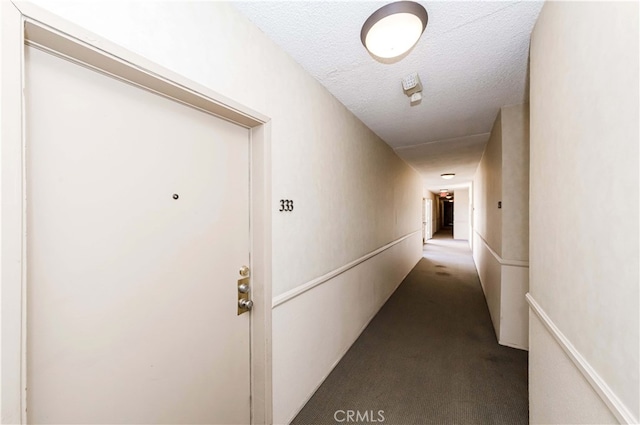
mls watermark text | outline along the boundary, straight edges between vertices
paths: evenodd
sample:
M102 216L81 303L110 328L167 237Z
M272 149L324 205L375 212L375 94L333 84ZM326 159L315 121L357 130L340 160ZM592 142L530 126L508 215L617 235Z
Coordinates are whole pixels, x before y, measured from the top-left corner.
M380 410L376 411L372 410L367 410L363 411L357 410L336 410L334 413L334 420L339 423L381 423L385 421L384 410Z

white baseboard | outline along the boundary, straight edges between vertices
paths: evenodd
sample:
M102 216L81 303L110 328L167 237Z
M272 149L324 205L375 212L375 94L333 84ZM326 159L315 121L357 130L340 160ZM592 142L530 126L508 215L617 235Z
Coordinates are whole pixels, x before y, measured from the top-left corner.
M498 342L500 345L512 348L528 351L529 349L529 347L507 342L499 341Z

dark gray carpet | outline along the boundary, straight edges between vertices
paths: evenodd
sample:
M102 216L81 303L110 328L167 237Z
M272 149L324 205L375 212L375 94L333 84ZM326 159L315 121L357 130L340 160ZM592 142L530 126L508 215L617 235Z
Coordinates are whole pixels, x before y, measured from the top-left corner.
M377 315L292 423L297 424L375 423L396 424L528 424L527 352L498 345L467 241L452 241L449 233L442 233L427 244L424 256ZM348 418L349 410L355 412Z

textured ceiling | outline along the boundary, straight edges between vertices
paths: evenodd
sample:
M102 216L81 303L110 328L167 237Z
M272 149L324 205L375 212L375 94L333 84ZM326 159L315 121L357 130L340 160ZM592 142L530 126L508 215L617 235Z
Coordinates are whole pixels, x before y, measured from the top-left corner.
M371 58L360 42L360 28L369 15L385 2L342 2L320 1L278 2L234 2L235 6L318 80L339 100L422 174L426 188L436 192L439 188L459 186L471 180L481 156L494 120L500 107L527 101L527 61L530 34L543 3L539 1L473 2L445 1L420 3L427 9L429 16L428 26L417 45L407 57L394 64L382 64ZM418 71L424 88L422 102L416 106L410 106L409 98L402 92L401 78ZM456 178L446 182L438 176L447 172L456 173Z

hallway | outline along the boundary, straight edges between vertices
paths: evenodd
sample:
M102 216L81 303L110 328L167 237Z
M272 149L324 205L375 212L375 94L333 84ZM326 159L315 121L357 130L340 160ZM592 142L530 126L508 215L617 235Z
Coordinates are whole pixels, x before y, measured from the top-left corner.
M418 424L484 423L499 424L528 424L527 352L498 345L467 241L454 241L450 231L441 231L425 245L423 257L406 278L294 420L293 424L324 424L347 422L348 411L355 411L359 423ZM355 415L350 422L357 422Z

